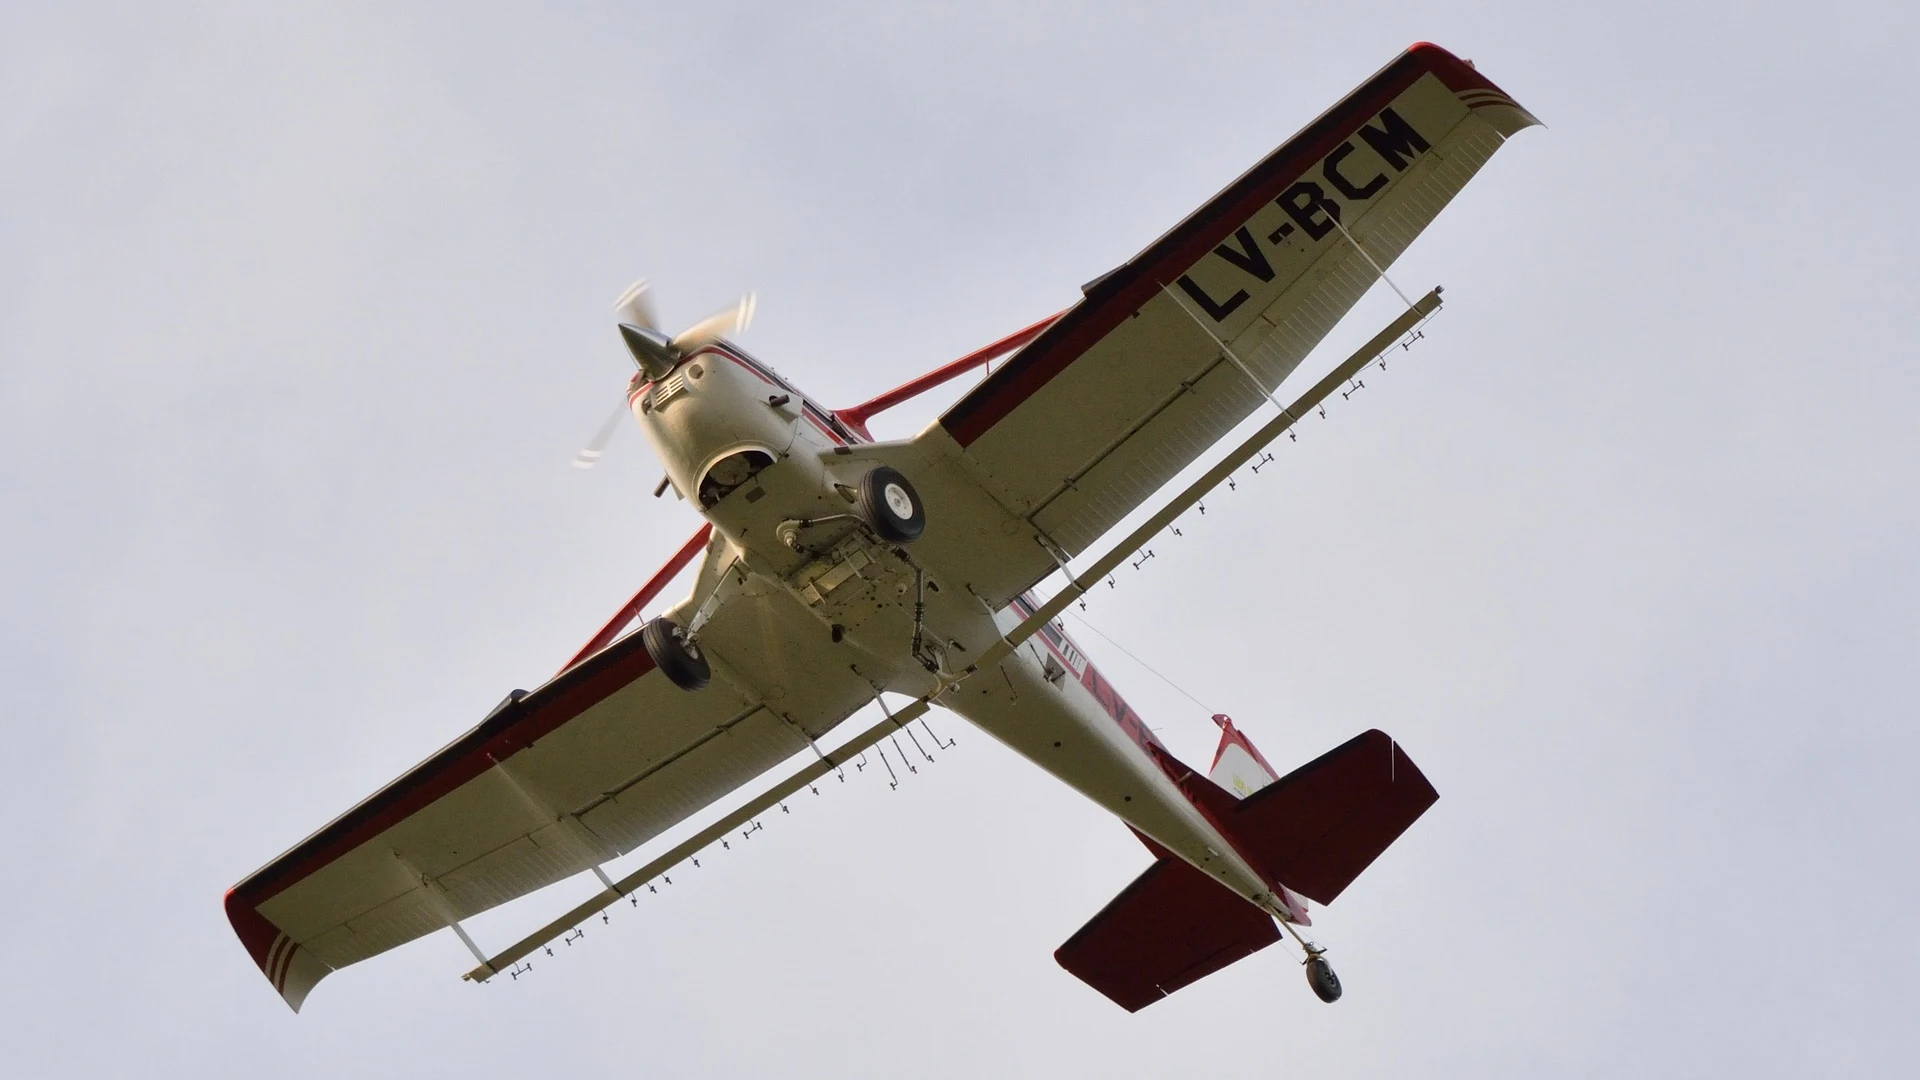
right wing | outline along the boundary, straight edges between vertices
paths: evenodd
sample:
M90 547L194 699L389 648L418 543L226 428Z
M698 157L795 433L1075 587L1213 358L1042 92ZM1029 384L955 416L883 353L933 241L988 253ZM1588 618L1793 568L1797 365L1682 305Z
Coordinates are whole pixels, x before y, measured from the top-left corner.
M672 685L655 667L637 631L582 660L531 693L515 692L479 725L229 890L225 907L237 935L278 992L297 1010L312 986L328 973L625 854L806 747L876 696L874 687L835 659L826 629L785 592L749 585L727 592L700 636L716 676L707 688L690 694ZM700 598L725 570L719 540L710 544L693 594ZM675 621L692 616L687 602Z
M891 457L922 491L930 518L940 520L922 544L953 543L950 561L988 604L1002 605L1103 534L1258 407L1509 136L1537 121L1470 66L1439 47L1421 43L1410 49L1132 260L1087 286L1082 300L903 448L859 452Z

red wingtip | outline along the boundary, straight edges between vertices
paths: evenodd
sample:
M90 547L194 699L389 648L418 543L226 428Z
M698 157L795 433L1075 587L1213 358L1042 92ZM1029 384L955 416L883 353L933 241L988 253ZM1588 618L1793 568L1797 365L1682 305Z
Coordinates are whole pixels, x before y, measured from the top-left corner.
M237 936L263 974L267 971L269 952L281 931L259 913L256 908L240 897L237 886L224 893L223 905L229 921Z
M1420 41L1409 46L1407 53L1414 56L1446 86L1457 93L1464 90L1484 90L1496 92L1511 100L1498 86L1480 74L1473 63L1462 59L1445 48L1430 42Z
M313 986L333 969L312 955L261 914L253 904L239 895L237 886L224 894L223 905L234 931L259 969L283 1000L297 1013Z

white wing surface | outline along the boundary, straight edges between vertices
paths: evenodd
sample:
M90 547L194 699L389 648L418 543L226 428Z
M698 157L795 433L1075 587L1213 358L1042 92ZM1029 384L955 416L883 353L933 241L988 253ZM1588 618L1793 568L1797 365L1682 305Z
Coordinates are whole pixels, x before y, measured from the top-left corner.
M1131 261L1085 287L1083 300L956 404L906 448L892 454L927 497L930 521L964 522L973 589L990 603L1005 603L1055 567L1054 556L1078 554L1261 404L1510 135L1537 121L1470 66L1438 46L1416 44Z
M225 907L238 936L273 985L296 1011L315 983L327 974L630 851L799 751L872 699L875 688L832 658L828 634L804 608L781 591L748 588L727 594L700 636L716 678L701 692L682 692L657 671L637 632L620 639L532 692L509 698L481 723L230 890ZM703 587L720 574L715 543L698 578Z

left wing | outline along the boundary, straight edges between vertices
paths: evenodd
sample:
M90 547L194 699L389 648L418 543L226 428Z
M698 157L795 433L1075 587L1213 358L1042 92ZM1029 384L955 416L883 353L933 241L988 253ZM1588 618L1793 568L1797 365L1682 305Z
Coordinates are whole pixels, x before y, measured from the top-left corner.
M930 530L924 544L954 543L950 565L965 567L970 587L991 605L1003 604L1099 537L1261 404L1506 139L1537 121L1470 66L1436 45L1412 47L1132 260L1084 288L1084 297L905 447L855 451L895 462L920 488L940 528Z
M295 1010L324 975L626 853L799 751L874 698L874 686L834 661L828 635L796 600L777 590L746 587L725 596L700 636L716 677L699 693L682 692L657 671L637 632L616 641L529 693L515 692L481 723L230 890L224 904L233 927L261 970ZM709 545L695 596L725 573L718 540Z

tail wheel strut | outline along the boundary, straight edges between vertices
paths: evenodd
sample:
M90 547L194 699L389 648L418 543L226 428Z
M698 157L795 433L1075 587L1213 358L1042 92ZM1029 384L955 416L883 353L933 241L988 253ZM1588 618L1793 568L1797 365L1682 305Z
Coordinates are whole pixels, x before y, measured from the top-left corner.
M1279 923L1299 944L1306 953L1304 964L1306 977L1310 987L1319 999L1326 1003L1333 1003L1341 997L1343 992L1341 982L1330 964L1325 958L1325 950L1302 936L1295 928L1290 919L1280 918Z

